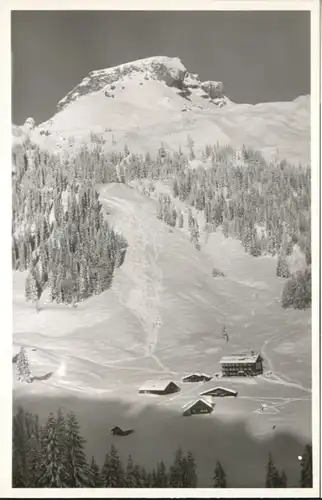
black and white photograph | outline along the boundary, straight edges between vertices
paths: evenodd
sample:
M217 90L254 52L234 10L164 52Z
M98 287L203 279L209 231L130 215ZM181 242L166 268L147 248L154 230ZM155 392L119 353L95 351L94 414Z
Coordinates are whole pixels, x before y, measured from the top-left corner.
M11 10L11 144L6 144L11 157L11 235L12 329L10 333L12 384L11 489L95 488L97 495L117 497L117 489L164 489L161 496L175 495L179 488L209 491L212 497L220 495L219 489L232 489L233 497L244 489L259 489L267 496L311 496L318 491L320 446L318 413L319 401L319 166L317 122L311 119L318 106L316 79L312 80L312 50L312 28L319 2L311 1L297 9L258 8L244 9L215 8L188 10L137 10L133 9L90 10Z

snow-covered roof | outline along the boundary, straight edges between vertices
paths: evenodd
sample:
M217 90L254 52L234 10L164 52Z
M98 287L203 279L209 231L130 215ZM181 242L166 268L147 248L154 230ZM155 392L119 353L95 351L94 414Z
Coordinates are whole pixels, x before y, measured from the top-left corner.
M235 390L219 386L216 386L216 387L209 389L201 393L201 395L207 395L212 392L217 390L221 390L229 392L236 395L237 391L235 391Z
M168 384L175 383L171 380L153 380L151 381L147 381L140 389L140 391L151 390L156 390L161 391L166 390L166 388L170 385Z
M195 373L192 373L183 377L183 380L190 377L194 376L203 377L211 378L211 376L204 373L197 372L193 372Z
M186 411L194 407L197 403L201 402L205 404L207 406L212 409L213 407L213 403L205 397L202 397L192 401L183 406L183 410Z
M255 363L257 360L259 356L258 352L257 354L238 354L229 356L225 356L220 360L220 364L239 363L244 363L246 364L251 363Z

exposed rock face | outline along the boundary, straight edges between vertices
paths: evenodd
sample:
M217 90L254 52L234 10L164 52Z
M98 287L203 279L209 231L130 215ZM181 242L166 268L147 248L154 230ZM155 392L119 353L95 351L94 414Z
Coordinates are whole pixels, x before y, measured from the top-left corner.
M183 84L186 89L194 89L202 93L202 97L206 98L213 101L213 103L220 107L226 105L227 100L223 92L224 91L224 87L222 82L213 81L209 81L201 82L197 74L191 74L187 72L184 80Z
M223 96L223 83L221 82L210 81L206 81L201 83L201 87L209 96L212 99L222 98Z
M26 129L33 130L35 126L35 120L31 117L30 117L24 122L26 123L22 126Z
M35 121L33 118L29 117L30 118L27 118L24 124L20 127L23 133L28 135L33 129L34 131L35 125Z
M157 80L162 81L167 85L173 87L181 88L187 71L180 59L160 56L144 59L124 64L111 68L93 71L77 86L62 99L58 104L58 110L63 109L66 105L80 97L89 93L101 90L106 87L106 91L113 90L112 87L116 83L129 80L136 76L140 76L145 80Z

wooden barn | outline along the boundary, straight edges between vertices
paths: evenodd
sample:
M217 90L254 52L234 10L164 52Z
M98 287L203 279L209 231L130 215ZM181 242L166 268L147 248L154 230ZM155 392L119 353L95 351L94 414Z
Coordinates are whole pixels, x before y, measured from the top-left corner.
M180 387L172 381L170 380L157 380L155 381L149 381L144 384L139 390L139 393L146 393L160 395L165 395L173 393L180 391Z
M191 383L195 382L210 381L212 378L212 376L211 376L197 372L192 374L191 374L182 378L182 381L185 382L191 382Z
M133 433L135 431L131 429L123 431L120 427L116 426L110 430L111 434L119 436L126 436Z
M185 405L183 409L183 416L189 416L201 414L207 414L212 413L214 406L214 404L207 399L205 398L200 398Z
M223 376L253 376L258 375L263 373L262 359L260 355L252 352L251 354L239 354L228 356L223 357L220 361L221 368Z
M222 397L236 397L238 393L234 390L222 387L215 387L201 393L201 396Z

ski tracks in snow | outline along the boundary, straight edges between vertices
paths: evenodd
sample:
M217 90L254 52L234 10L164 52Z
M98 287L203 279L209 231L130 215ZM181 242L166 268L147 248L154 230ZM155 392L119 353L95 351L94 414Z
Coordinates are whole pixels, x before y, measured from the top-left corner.
M129 243L127 255L121 271L131 280L130 290L121 289L118 293L120 302L128 308L139 320L146 335L145 342L145 352L147 357L152 357L165 373L173 373L159 359L155 353L158 341L159 330L162 325L162 319L159 311L162 298L163 284L163 272L157 262L163 245L164 232L158 230L157 221L153 225L145 213L140 216L140 209L135 206L130 201L107 197L106 202L117 205L121 212L122 222L122 230Z
M271 358L268 354L266 350L267 346L279 338L278 336L274 336L269 339L265 340L262 349L262 354L267 362L269 369L273 374L273 378L262 376L266 381L274 384L281 384L285 386L291 387L298 388L308 393L311 393L311 389L305 387L298 381L290 378L285 375L275 371L275 367L274 366ZM288 337L292 335L292 333L283 338L284 341Z

